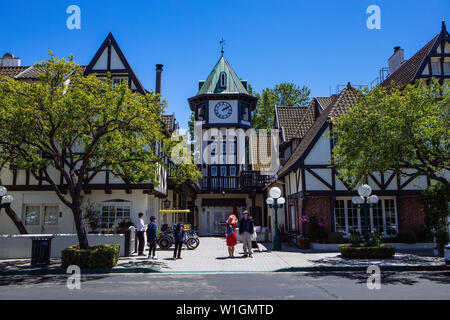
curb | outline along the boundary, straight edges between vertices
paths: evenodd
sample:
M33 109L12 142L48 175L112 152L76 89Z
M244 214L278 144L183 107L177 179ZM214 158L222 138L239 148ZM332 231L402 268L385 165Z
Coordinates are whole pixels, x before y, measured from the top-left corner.
M340 267L336 266L315 266L310 267L293 267L280 269L269 271L161 271L148 268L138 267L124 267L109 269L81 269L81 274L115 274L138 273L174 274L193 274L246 273L272 273L295 272L337 272L366 271L368 266L344 266ZM66 275L66 269L61 267L54 267L52 268L24 269L4 270L0 270L0 276L13 275ZM381 271L450 271L450 265L418 266L402 266L388 265L386 266L380 266Z

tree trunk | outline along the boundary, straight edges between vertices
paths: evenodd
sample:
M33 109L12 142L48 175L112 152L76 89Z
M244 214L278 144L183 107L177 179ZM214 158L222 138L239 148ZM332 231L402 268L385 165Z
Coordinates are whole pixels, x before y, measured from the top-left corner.
M72 210L76 227L79 244L81 249L85 249L85 250L89 249L89 247L87 235L86 231L82 222L82 218L81 201L78 199L74 199L73 204Z
M28 234L28 233L24 225L21 220L17 215L13 209L9 208L5 208L6 214L8 215L15 225L20 233L21 234Z

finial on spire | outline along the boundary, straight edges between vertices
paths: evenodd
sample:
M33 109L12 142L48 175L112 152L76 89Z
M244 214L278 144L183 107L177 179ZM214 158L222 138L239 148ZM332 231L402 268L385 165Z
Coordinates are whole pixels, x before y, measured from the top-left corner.
M446 31L446 25L445 20L442 20L442 31Z
M225 39L224 41L223 37L220 42L219 41L221 48L221 53L223 57L224 51Z

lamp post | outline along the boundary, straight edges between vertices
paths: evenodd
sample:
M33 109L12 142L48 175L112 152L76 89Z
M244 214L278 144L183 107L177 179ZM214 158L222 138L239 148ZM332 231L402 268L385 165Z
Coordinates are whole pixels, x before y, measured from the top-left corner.
M352 201L355 205L357 209L363 209L364 213L365 226L365 230L364 235L367 245L370 245L369 231L369 227L368 214L369 208L374 208L378 201L378 197L375 195L371 195L372 190L370 186L365 184L358 187L358 192L359 196L352 197Z
M269 192L269 196L271 196L266 199L266 203L270 206L269 207L274 209L274 213L275 219L274 223L275 225L275 232L273 242L272 250L275 251L281 251L281 245L279 236L278 223L277 212L278 208L282 208L284 203L285 203L285 199L281 196L281 192L280 188L276 187L272 187Z
M3 208L9 208L13 200L13 198L11 195L7 195L7 190L5 187L1 186L0 187L0 211L2 207Z

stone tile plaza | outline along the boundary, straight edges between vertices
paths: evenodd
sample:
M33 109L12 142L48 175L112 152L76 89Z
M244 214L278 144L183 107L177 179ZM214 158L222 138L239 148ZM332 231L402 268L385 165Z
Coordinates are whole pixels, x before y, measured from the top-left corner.
M450 93L450 37L448 31L449 1L357 3L353 1L220 2L142 1L125 3L113 0L65 4L55 1L45 3L34 0L26 3L4 2L0 14L5 35L0 47L0 300L151 300L153 309L160 300L179 301L167 308L173 315L217 318L226 313L214 300L232 301L226 315L257 316L281 319L279 300L448 300L450 296ZM190 304L180 305L179 300L191 300Z

